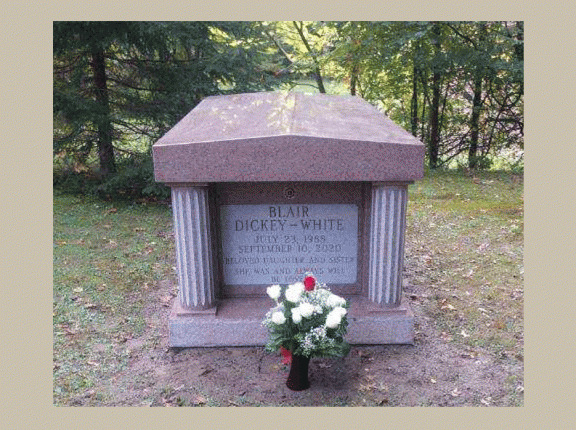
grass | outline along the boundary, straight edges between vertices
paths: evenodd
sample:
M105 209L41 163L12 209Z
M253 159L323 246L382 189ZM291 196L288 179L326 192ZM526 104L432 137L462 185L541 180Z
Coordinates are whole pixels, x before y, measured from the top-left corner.
M143 332L147 322L142 312L147 300L154 297L154 286L158 280L170 278L174 273L170 259L174 252L170 235L172 228L170 210L163 206L104 202L87 197L63 195L54 195L53 281L53 302L54 392L55 404L66 404L68 397L81 389L92 387L96 382L109 377L125 367L129 359L129 349L118 346Z
M168 206L161 204L106 202L89 197L56 193L54 197L53 278L53 397L55 405L74 405L79 393L89 393L101 384L115 384L116 378L128 369L135 346L130 342L145 332L153 333L139 347L148 354L159 354L160 330L149 329L167 323L147 314L146 307L152 301L162 302L168 299L158 287L158 282L165 279L175 280L172 216ZM472 354L477 347L505 360L523 360L523 187L521 177L507 172L489 171L467 175L457 171L427 172L425 178L410 186L407 216L406 253L406 294L426 296L419 315L432 320L443 340L461 345ZM373 398L360 387L346 397L324 399L327 406L351 405L390 406L403 405L396 398L392 387L378 387ZM199 400L173 399L171 386L162 391L156 389L142 395L141 404L163 405L161 399L168 397L173 405L196 406L215 406L227 403L210 397L209 393L198 393ZM521 404L520 382L512 377L506 386L511 398ZM267 406L243 396L233 395L228 400L239 406ZM110 404L116 401L96 392L88 404ZM143 390L147 380L136 381L130 389Z
M469 177L455 171L430 172L425 179L410 186L407 222L407 236L414 239L407 241L407 265L421 265L427 269L415 282L425 282L433 300L427 309L440 329L447 337L470 346L488 347L504 356L522 357L523 342L523 187L519 176L501 172L480 172Z

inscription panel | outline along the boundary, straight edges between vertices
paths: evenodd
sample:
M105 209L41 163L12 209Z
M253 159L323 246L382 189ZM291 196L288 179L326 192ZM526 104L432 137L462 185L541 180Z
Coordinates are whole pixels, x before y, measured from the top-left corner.
M224 284L229 285L282 284L291 283L302 279L302 274L308 271L312 271L328 284L352 284L357 281L358 267L358 206L354 204L262 204L258 205L220 205L220 226L222 250L222 261Z

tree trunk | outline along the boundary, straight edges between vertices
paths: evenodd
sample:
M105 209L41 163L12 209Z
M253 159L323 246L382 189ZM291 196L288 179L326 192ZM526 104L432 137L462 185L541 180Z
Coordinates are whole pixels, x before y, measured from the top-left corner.
M321 73L319 66L316 66L316 72L314 75L316 81L318 86L319 92L325 94L326 92L325 87L324 89L323 81Z
M482 105L482 84L485 73L485 65L476 65L474 76L474 89L473 104L471 118L471 132L470 145L468 153L468 167L471 169L475 169L478 165L478 145L480 125L480 113ZM484 45L486 37L486 23L480 24L478 50L482 49Z
M439 61L435 61L432 69L432 98L430 114L430 128L429 151L429 166L432 170L438 167L439 159L440 121L439 122L440 111L440 99L441 93L440 89L441 79ZM435 56L438 60L441 54L440 47L440 38L441 32L439 24L435 24L432 30L433 33L432 40Z
M411 104L411 131L413 136L417 137L418 127L418 92L417 94L418 88L417 82L418 76L418 70L416 65L414 65L413 70L413 90Z
M477 153L478 149L479 129L479 122L482 99L482 76L478 73L475 78L474 87L473 107L471 117L471 133L470 144L468 154L468 167L472 169L476 168L478 163L478 158Z
M100 165L100 174L104 177L116 173L116 167L112 139L112 126L110 116L109 96L107 86L106 70L104 52L101 50L97 50L92 53L92 60L91 65L94 76L94 81L96 89L95 94L99 110L97 118L98 138L98 149Z
M295 20L293 24L299 34L301 39L311 56L315 66L315 71L314 76L320 93L326 93L323 83L323 81L319 63L318 63L316 55L310 46L303 32L303 24L302 22L300 28Z
M440 74L434 71L432 81L432 103L430 113L430 128L429 151L429 166L432 170L438 167L439 141L439 119L440 85Z
M356 88L358 76L358 65L354 64L351 71L350 92L351 95L354 96L356 95Z

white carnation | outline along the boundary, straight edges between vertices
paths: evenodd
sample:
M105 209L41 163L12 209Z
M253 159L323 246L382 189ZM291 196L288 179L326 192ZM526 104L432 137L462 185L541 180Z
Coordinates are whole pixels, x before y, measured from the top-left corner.
M330 312L327 317L326 319L325 326L329 328L337 328L341 321L341 317L338 313Z
M313 314L314 310L314 306L309 303L303 303L298 307L300 308L300 312L302 316L302 317L307 318L311 316Z
M271 299L272 298L274 300L278 300L279 296L280 298L281 291L281 287L278 285L273 285L267 288L267 293Z
M327 306L334 308L338 306L342 306L346 303L345 299L339 296L334 294L330 294L330 296L328 297L326 302Z
M274 312L271 317L272 321L276 324L280 325L284 323L286 320L286 319L283 313L278 311L279 312Z
M299 307L295 308L294 308L291 310L292 314L292 318L293 322L297 324L301 322L302 318L302 313L301 315Z
M347 311L345 308L341 307L335 307L331 312L331 313L335 313L341 316L342 318L345 314L346 316Z
M303 291L304 293L305 288L304 284L301 282L297 282L291 285L290 286L290 287L302 293Z
M304 287L303 283L299 282L296 283L291 285L287 288L285 295L287 300L293 303L297 303L300 299L301 296L304 291Z

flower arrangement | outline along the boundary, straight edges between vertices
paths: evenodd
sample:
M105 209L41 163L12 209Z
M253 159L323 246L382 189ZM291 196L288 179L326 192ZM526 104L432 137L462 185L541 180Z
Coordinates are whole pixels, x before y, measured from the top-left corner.
M348 323L346 315L349 304L345 299L332 293L324 284L318 284L316 279L311 273L307 273L302 282L297 282L284 288L279 285L273 285L267 288L267 295L276 302L276 306L269 310L262 324L269 329L269 340L266 346L266 351L271 352L280 351L284 358L283 362L288 364L292 356L315 357L338 357L347 355L350 350L350 346L344 339L347 329Z

